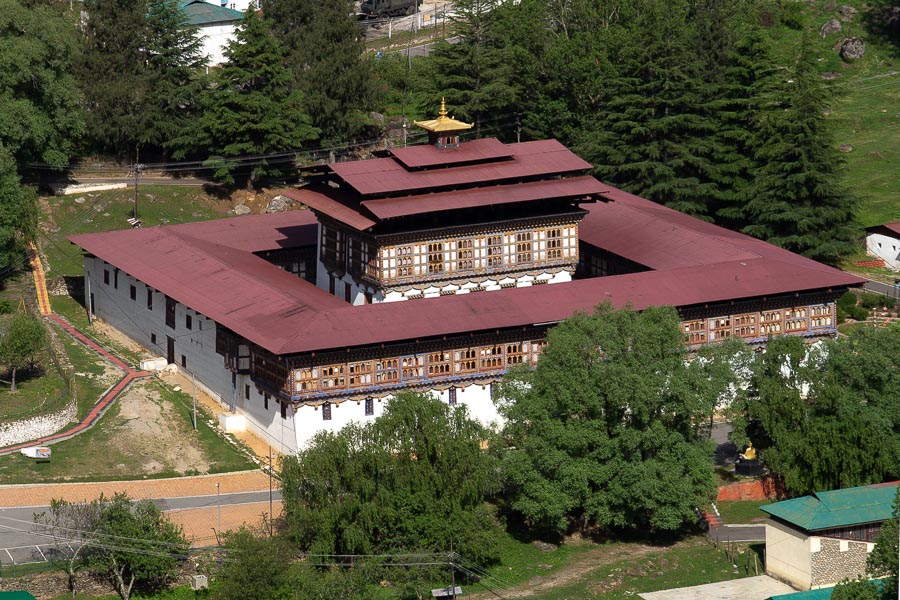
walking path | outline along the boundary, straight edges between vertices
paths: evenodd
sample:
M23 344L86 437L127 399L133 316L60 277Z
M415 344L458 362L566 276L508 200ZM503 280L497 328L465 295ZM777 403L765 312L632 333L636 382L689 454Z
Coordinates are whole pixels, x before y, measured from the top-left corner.
M8 485L0 487L0 507L25 507L49 505L52 499L59 498L74 502L96 499L101 493L110 497L117 492L124 492L134 499L160 499L178 497L203 496L254 491L267 491L269 487L269 480L267 475L258 470L164 479L100 482ZM276 482L276 488L281 486Z
M51 315L52 311L47 290L45 276L41 260L34 243L29 241L27 251L37 294L37 298L40 314L43 316Z

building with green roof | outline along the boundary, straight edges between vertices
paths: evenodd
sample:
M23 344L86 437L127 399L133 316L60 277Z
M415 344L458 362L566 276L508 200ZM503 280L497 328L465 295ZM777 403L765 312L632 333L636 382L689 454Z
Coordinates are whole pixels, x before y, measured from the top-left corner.
M769 575L785 581L801 590L806 590L830 586L846 578L856 578L865 574L866 558L872 549L882 523L893 516L892 502L897 492L898 482L819 492L811 495L775 503L761 507L770 517L766 524L766 568Z
M180 5L186 16L189 24L196 27L203 43L203 52L206 56L211 67L225 62L224 49L233 38L244 14L234 9L201 0L180 0Z

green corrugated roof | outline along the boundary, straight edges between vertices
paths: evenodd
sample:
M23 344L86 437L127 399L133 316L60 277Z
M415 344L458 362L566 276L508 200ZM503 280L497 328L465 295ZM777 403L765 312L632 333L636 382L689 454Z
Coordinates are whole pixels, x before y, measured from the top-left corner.
M13 591L9 592L0 592L0 600L36 600L35 596L26 591Z
M830 587L819 589L774 596L769 597L765 600L830 600L835 587ZM881 592L884 588L884 584L882 580L870 580L869 583L874 585Z
M200 0L180 0L181 7L185 13L187 20L190 25L198 26L215 23L239 21L243 18L243 14L239 11Z
M820 492L812 495L762 506L761 510L771 515L808 531L812 531L887 520L893 516L892 503L897 491L898 482Z

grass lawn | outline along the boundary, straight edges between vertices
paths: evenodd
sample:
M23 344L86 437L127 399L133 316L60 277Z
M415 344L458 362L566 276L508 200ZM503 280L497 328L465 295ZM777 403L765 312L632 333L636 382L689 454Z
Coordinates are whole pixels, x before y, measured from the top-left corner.
M173 477L185 474L199 474L196 470L190 469L180 472L173 469L169 454L179 442L139 443L129 425L135 418L121 414L121 397L108 411L99 424L79 436L53 445L53 459L48 463L36 463L31 459L15 454L0 457L0 484L41 483L83 481L102 481ZM203 460L210 466L204 472L215 473L254 469L255 465L236 449L220 438L206 422L211 417L198 406L198 432L191 431L191 404L189 395L174 391L157 381L150 381L144 385L149 391L158 393L158 398L145 400L158 405L162 402L172 409L167 412L159 412L166 420L166 427L188 444L200 448ZM148 474L146 466L149 462L161 464L161 470ZM96 381L92 378L78 378L90 381Z
M759 510L760 506L771 504L770 500L763 501L723 501L716 504L718 508L723 522L727 524L745 524L761 522L766 519L766 513Z
M697 585L745 577L753 574L752 553L746 546L738 550L737 565L730 561L722 550L717 550L704 538L696 536L673 546L602 566L568 585L563 585L533 596L536 600L573 600L587 598L597 598L622 600L635 598L637 593Z
M126 219L132 217L133 199L133 189L124 189L104 192L87 193L82 195L52 196L42 200L50 213L42 215L42 219L49 227L49 231L43 233L40 243L48 262L48 278L62 276L83 276L83 265L80 249L66 240L66 236L82 233L106 231L129 228ZM139 186L138 214L146 226L205 220L222 216L222 210L216 206L216 201L207 196L201 188L178 186L160 186ZM84 198L82 204L76 201Z

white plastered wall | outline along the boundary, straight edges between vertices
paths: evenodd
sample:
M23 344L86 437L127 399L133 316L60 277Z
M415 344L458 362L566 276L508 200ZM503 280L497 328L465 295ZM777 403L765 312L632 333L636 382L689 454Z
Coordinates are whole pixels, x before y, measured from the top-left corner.
M800 590L806 590L810 589L812 577L811 570L811 538L804 533L772 519L768 519L765 524L766 538L766 571L769 575L786 582Z
M220 23L216 24L204 25L198 27L198 34L202 41L202 52L207 58L207 62L208 66L217 66L226 62L224 51L228 44L234 39L236 30L236 23L231 23L225 24Z
M894 270L900 270L900 239L877 233L869 233L866 238L867 254L884 259L885 265Z

